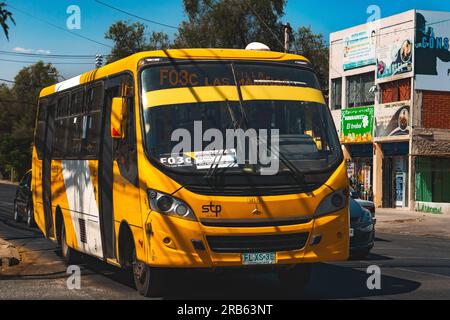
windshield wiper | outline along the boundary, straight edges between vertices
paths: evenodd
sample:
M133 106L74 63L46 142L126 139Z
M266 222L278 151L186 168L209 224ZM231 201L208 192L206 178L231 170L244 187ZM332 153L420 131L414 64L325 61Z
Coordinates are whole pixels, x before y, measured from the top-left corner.
M216 154L211 165L206 174L205 177L207 179L211 178L216 175L219 164L221 160L225 153L226 149L224 148L220 154ZM231 120L231 124L226 127L228 129L231 125L234 130L236 130L240 128L240 124L236 119L234 112L231 107L229 103L228 99L225 100L227 107L227 109L230 115Z
M240 85L237 80L236 72L235 71L234 64L230 64L239 99L239 105L241 116L241 120L238 122L230 105L228 99L226 99L227 107L231 117L232 121L233 129L236 130L242 128L243 123L246 130L248 127L248 120L244 109L243 102L243 98L242 91ZM209 178L217 175L217 171L222 157L224 156L225 148L221 154L216 155L210 168L207 173L205 177ZM228 167L227 167L222 170L223 174Z

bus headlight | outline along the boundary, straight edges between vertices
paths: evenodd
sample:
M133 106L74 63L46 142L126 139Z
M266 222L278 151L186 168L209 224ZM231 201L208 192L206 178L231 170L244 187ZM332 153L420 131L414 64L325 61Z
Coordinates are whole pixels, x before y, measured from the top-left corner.
M151 209L162 214L163 214L193 221L198 221L194 213L186 203L167 194L162 193L158 191L152 190L149 189L147 193Z
M313 215L316 217L325 215L338 211L342 209L346 206L347 202L347 194L346 190L342 189L334 192L325 197L321 202L316 210L315 214Z

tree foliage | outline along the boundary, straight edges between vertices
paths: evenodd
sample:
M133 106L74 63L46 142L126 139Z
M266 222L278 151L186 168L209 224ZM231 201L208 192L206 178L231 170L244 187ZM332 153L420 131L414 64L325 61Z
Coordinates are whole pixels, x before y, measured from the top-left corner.
M6 37L9 41L9 34L8 29L9 31L9 26L7 22L9 18L9 20L15 25L15 20L14 20L11 12L6 9L6 3L4 2L0 2L0 26L1 26Z
M302 26L293 35L293 46L295 53L304 56L310 60L318 77L323 90L328 90L329 60L329 48L322 34L315 34L310 27L306 27Z
M167 49L171 46L168 35L162 32L152 32L148 35L146 32L146 28L141 22L130 23L126 21L118 21L111 25L109 29L105 34L105 38L114 41L114 46L107 61L109 63L121 59L138 52L150 50Z
M245 48L248 43L257 41L265 43L273 50L278 51L282 50L283 26L280 20L284 13L284 7L287 0L184 0L184 9L187 16L187 20L181 23L175 42L175 47L184 47L193 48L197 47L216 48Z
M3 175L8 175L12 167L20 175L24 174L31 166L31 147L33 136L39 94L42 89L57 82L58 71L50 64L45 64L41 61L33 65L22 69L16 76L14 85L10 88L5 85L0 86L0 165Z

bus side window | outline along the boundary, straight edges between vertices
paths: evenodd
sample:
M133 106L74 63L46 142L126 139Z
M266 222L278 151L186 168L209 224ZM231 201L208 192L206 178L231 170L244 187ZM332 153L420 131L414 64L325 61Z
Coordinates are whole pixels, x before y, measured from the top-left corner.
M45 110L47 105L47 101L46 100L42 100L39 102L38 109L36 126L35 135L35 145L38 158L40 161L42 158L43 150L44 146L45 132Z
M87 89L85 97L82 134L82 154L90 159L98 159L99 149L101 138L102 113L103 101L103 87L102 82L100 82Z
M69 129L67 125L68 121L67 117L68 115L69 104L70 98L70 94L66 93L59 97L57 101L55 125L55 133L53 141L52 154L53 159L62 159L66 156L67 146L67 134Z

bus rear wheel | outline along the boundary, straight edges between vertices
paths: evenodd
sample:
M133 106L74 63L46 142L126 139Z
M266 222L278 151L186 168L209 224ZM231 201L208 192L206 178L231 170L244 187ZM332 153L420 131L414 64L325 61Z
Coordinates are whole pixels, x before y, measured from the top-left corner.
M283 291L289 294L303 294L310 282L312 271L312 264L299 264L287 269L279 271L278 276Z
M66 229L64 223L62 223L61 226L60 234L61 240L60 238L61 246L61 254L67 265L72 265L80 263L81 257L80 253L68 246L67 242Z
M146 297L160 297L163 295L163 291L165 279L165 274L164 270L150 267L145 263L138 260L137 258L135 249L133 249L133 253L132 270L133 275L134 283L138 292L142 295Z

